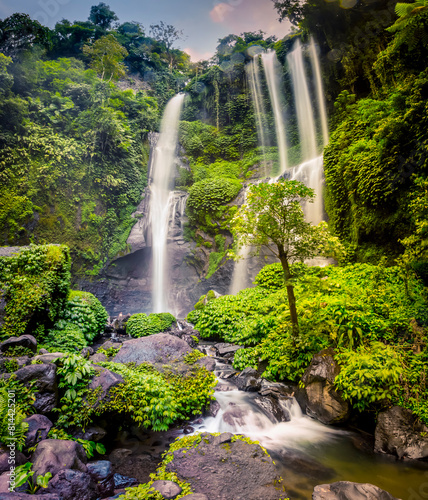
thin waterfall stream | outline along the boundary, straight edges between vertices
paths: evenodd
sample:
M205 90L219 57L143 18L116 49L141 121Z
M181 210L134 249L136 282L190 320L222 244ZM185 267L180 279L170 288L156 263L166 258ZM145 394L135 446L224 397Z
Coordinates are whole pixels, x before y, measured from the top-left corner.
M152 235L153 267L153 313L168 312L170 307L167 295L167 242L170 214L174 207L174 196L171 190L171 184L178 137L178 126L185 95L181 93L173 97L166 106L162 121L159 139L155 149L152 174L152 182L150 186L150 216Z

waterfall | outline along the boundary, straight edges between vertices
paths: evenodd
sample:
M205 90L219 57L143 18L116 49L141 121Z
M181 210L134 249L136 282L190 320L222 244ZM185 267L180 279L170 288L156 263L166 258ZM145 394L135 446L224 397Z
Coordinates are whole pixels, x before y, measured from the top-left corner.
M267 128L265 106L264 107L262 86L260 76L259 60L260 60L257 54L250 63L246 65L246 70L251 92L252 100L254 104L258 141L262 149L262 155L263 159L262 161L264 176L268 175L267 166L267 159L266 154L269 143L266 133Z
M165 312L170 310L167 297L167 275L166 248L170 216L173 206L174 196L170 190L177 144L179 119L184 100L184 94L178 94L169 101L165 109L161 124L160 136L154 154L152 174L152 181L150 185L150 219L152 231L153 275L153 312Z
M283 113L285 107L283 98L283 94L281 90L281 81L282 69L277 59L275 51L271 50L261 56L266 77L272 107L274 115L276 134L278 147L280 166L280 173L284 173L287 169L287 146L285 130L285 123Z
M323 146L327 145L329 141L329 137L327 115L321 75L319 60L316 47L313 38L311 38L310 45L310 58L314 76L315 78L316 90L317 98L318 110L320 117L321 126L323 139Z
M303 162L315 158L317 155L316 132L314 116L311 103L307 80L305 72L303 60L302 48L299 38L295 43L293 51L287 55L287 60L291 75L295 101L300 140L301 154L301 158Z

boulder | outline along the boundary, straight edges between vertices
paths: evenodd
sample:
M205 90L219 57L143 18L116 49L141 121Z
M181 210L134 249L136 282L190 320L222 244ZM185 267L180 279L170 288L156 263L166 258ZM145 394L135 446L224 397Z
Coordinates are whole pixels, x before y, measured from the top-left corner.
M89 390L92 391L98 390L97 393L97 399L94 404L94 408L98 407L101 401L102 401L109 397L109 391L113 388L120 384L124 383L122 376L105 368L94 365L93 367L98 373L93 377L88 386Z
M84 439L90 441L98 442L102 440L107 434L106 430L99 426L89 426L84 433L82 429L73 434L73 437L80 439Z
M61 500L94 500L98 498L97 488L94 481L89 474L81 471L68 469L62 469L49 481L48 487L45 491L48 493L58 494ZM45 497L43 494L43 500Z
M94 354L94 351L92 347L84 347L80 352L80 354L83 358L88 359L89 357L90 356Z
M0 475L4 472L8 472L10 470L9 457L10 459L9 449L2 445L0 447ZM24 454L16 450L15 451L15 466L26 464L27 460Z
M95 354L90 356L89 359L92 363L96 364L97 363L108 361L108 357L103 353L97 353Z
M0 500L64 500L57 494L35 494L35 495L23 493L14 492L12 493L0 493Z
M317 485L313 491L312 500L391 500L399 500L387 492L369 483L356 483L345 481L341 481L330 484Z
M152 483L152 488L157 491L162 495L164 499L169 500L174 499L182 492L182 488L176 483L172 481L162 480L157 480Z
M114 493L115 485L113 468L111 462L104 460L98 460L100 461L92 462L87 464L88 473L92 478L95 483L96 483L99 495L103 498L111 495Z
M29 448L32 447L41 441L47 439L48 434L53 425L53 424L45 415L35 414L25 419L29 426L26 437L25 448Z
M177 337L187 342L190 347L195 348L198 346L200 335L199 331L194 329L190 326L186 326L183 328L175 328L168 332L169 334Z
M5 352L10 349L17 347L23 347L29 349L34 353L38 352L37 351L37 342L35 338L31 335L23 335L19 337L11 337L1 343L0 344L0 352Z
M219 403L216 400L212 400L208 408L205 410L204 415L207 417L216 417L221 408Z
M187 343L183 340L165 333L159 333L149 336L135 339L123 342L121 349L114 359L114 362L123 363L135 362L138 365L144 363L151 363L161 370L163 365L169 365L175 362L181 361L185 355L193 351Z
M31 460L33 464L32 470L35 471L35 478L39 475L43 475L47 472L51 472L53 476L63 469L72 469L87 473L86 461L87 461L85 452L82 446L75 441L67 440L62 440L48 439L40 442Z
M240 346L228 343L220 343L213 345L216 350L217 354L221 357L226 355L227 354L231 353L233 354L238 350L242 348L242 346Z
M326 349L313 356L312 361L302 377L302 381L305 386L304 390L307 402L306 407L306 413L325 424L338 424L346 422L350 415L350 406L342 397L340 392L335 390L334 385L334 379L339 374L340 369L334 358L334 349Z
M190 494L185 496L180 499L182 500L209 500L207 496L203 494L197 493L193 494Z
M194 447L173 451L173 460L166 465L166 471L176 473L178 478L189 483L194 493L206 495L209 499L224 500L276 500L285 497L283 489L278 483L280 477L272 460L258 444L251 444L239 440L232 442L233 434L227 433L216 436L203 432L201 442Z
M399 458L422 459L428 457L428 427L419 421L419 419L409 410L398 406L395 406L383 412L379 413L375 433L375 452L395 455Z
M37 391L35 394L34 408L36 412L42 414L51 412L56 407L58 396L56 373L56 366L52 364L33 364L19 369L15 373L17 380L28 387L31 382L35 381L34 387ZM6 375L7 379L10 375Z
M51 363L57 359L65 356L65 354L60 352L56 353L52 353L38 354L40 355L34 357L32 361L36 361L39 363L47 364Z
M138 482L137 479L128 477L117 473L115 473L113 477L114 481L114 485L115 489L120 489L130 487L135 485L139 483Z
M268 396L259 396L254 399L254 403L258 405L268 417L272 423L284 422L288 422L291 418L289 410L286 408L285 403L286 399L277 399L270 395Z
M216 367L216 363L214 359L212 357L206 356L205 357L198 359L196 363L197 366L203 367L208 371L214 371Z
M260 390L262 382L262 380L258 372L254 369L250 367L247 367L238 375L231 380L240 390L248 392L256 392Z

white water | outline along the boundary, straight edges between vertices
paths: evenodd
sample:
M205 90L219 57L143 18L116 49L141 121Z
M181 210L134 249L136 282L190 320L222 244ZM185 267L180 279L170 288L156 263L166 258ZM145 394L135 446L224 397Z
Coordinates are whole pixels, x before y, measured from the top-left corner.
M280 173L284 173L287 169L288 162L287 157L287 152L286 129L284 117L284 112L285 106L283 96L281 89L281 81L282 69L277 59L275 51L271 50L261 56L268 86L272 108L274 113L275 125L280 164Z
M267 148L269 145L268 137L266 133L267 124L266 121L266 113L263 98L262 86L260 76L259 62L260 60L257 54L250 63L246 65L247 77L250 85L251 95L255 110L257 134L259 144L262 149L262 154L263 158L262 163L264 174L265 176L269 174L267 170L267 163L266 156Z
M287 55L287 59L292 79L292 83L294 94L297 117L300 139L300 144L303 162L315 158L317 155L316 132L314 116L311 103L309 91L303 60L302 47L299 39L295 43L293 51Z
M311 38L310 45L310 58L314 76L316 88L317 100L318 109L322 132L323 140L323 146L327 145L329 141L329 137L327 116L324 93L323 88L319 60L315 43L313 38Z
M322 190L323 184L323 156L318 156L297 166L292 168L291 179L294 180L298 180L315 191L315 199L313 203L308 203L303 207L306 221L316 225L320 223L324 219L323 214L324 213L323 206Z
M168 286L167 279L166 247L167 241L169 220L174 198L170 189L177 145L179 120L184 100L184 94L178 94L169 101L165 109L161 125L160 136L154 153L153 170L153 178L150 188L151 195L150 202L150 217L152 233L153 268L153 312L163 312L170 311L166 291Z

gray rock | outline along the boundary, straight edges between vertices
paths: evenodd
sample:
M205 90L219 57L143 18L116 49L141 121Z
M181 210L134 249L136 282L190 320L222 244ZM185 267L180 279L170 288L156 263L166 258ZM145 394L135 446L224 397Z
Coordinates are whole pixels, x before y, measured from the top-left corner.
M115 485L113 468L111 462L104 460L98 460L100 461L92 462L87 464L88 473L92 478L95 483L96 483L99 495L103 498L111 495L114 493Z
M114 483L115 489L118 489L130 487L135 485L139 483L138 482L137 479L128 477L117 473L115 473L113 477L114 477Z
M56 373L56 366L52 364L33 364L19 369L15 372L16 378L19 382L22 382L25 386L29 387L30 383L35 381L34 387L36 388L34 407L37 413L43 414L51 412L56 407L58 396Z
M203 494L197 493L193 494L190 494L185 496L180 499L182 500L209 500L207 496Z
M29 416L25 420L29 426L26 437L25 448L29 448L32 447L41 441L47 439L48 434L53 425L53 424L46 416L38 414Z
M94 391L98 389L97 395L97 399L94 404L94 408L97 408L101 402L109 398L109 391L120 384L124 383L122 376L107 369L94 365L93 367L98 373L93 377L88 386L90 391Z
M39 349L39 355L48 354L49 354L49 351L47 349L43 348Z
M45 491L49 493L54 493L59 495L62 500L94 500L98 498L98 492L94 481L88 473L85 473L78 470L64 469L58 472L49 482L48 488Z
M9 449L2 445L0 447L0 475L4 472L8 472L10 469L10 464L8 463L10 456ZM15 451L15 466L26 464L27 460L24 454L18 451Z
M57 352L59 353L53 353L41 354L33 358L33 361L36 361L40 363L47 364L51 363L57 359L65 356L65 354L63 353Z
M316 486L313 492L312 500L399 500L387 492L371 484L365 483L356 483L345 481L335 482L335 483Z
M338 424L347 421L350 415L350 406L342 397L340 392L335 390L334 385L334 379L338 375L340 368L334 359L334 349L327 349L313 356L312 361L302 377L302 381L305 386L304 390L307 402L306 409L306 413L325 424Z
M57 494L45 494L37 495L39 494L34 495L23 493L14 492L12 493L0 493L0 500L64 500Z
M36 471L34 476L43 475L47 472L51 472L53 476L63 469L72 469L87 473L86 461L87 461L85 452L82 446L75 441L48 439L40 442L31 460L33 464L32 470Z
M16 347L22 347L30 349L33 353L37 353L37 342L35 338L31 335L23 335L19 337L11 337L1 343L0 344L0 352L5 352L9 349L12 349Z
M230 353L234 353L238 350L242 348L242 346L226 343L219 343L214 346L219 356L223 356Z
M83 439L91 441L98 442L102 440L107 434L106 430L99 426L92 426L87 428L85 432L81 430L73 434L73 437L75 437L79 439Z
M121 349L114 359L114 362L123 363L135 362L138 365L146 362L153 364L160 368L164 365L168 365L181 360L187 354L194 351L185 341L171 335L163 333L159 333L150 336L139 338L124 342Z
M219 500L277 500L286 496L281 486L276 487L279 477L278 472L271 458L256 444L250 444L241 441L231 442L232 435L228 434L215 437L207 433L203 433L201 442L195 447L188 449L179 449L173 453L173 460L166 467L167 472L173 472L177 474L178 478L190 483L192 490L196 493L205 495L209 498Z
M182 488L177 484L172 481L161 480L153 481L152 488L157 491L167 500L171 500L175 498L182 492Z
M254 403L256 404L261 408L271 421L273 423L284 422L288 422L291 418L290 413L285 406L285 397L282 401L270 395L262 397L262 396L254 398Z
M196 365L203 367L207 370L210 371L214 371L216 366L216 362L215 361L212 357L206 356L203 358L201 358L197 360Z
M260 390L262 382L262 380L258 372L251 367L247 367L236 377L232 381L240 390L248 392L256 392Z
M86 359L90 358L88 357L94 354L94 351L92 347L85 347L80 351L80 355Z
M375 431L375 452L395 455L399 458L422 459L428 457L428 427L419 421L419 419L410 410L397 406L395 406L379 414L377 424Z
M102 353L97 353L95 354L90 356L89 359L92 363L96 364L97 363L108 361L108 359L106 355Z
M221 408L219 403L215 400L213 400L208 408L205 412L205 416L210 417L214 417L217 415Z

